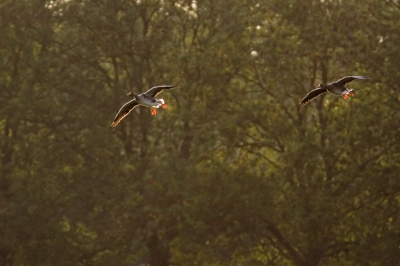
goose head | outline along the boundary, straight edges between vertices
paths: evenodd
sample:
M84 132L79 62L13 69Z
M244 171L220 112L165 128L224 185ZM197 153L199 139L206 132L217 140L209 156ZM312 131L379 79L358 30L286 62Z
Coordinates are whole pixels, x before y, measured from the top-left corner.
M131 96L135 99L137 99L137 97L138 95L133 92L134 91L132 91L128 93L127 96Z

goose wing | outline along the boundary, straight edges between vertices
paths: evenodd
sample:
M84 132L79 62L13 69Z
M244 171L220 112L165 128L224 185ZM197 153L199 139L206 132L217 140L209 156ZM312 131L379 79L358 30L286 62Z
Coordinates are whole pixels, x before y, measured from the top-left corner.
M175 87L172 85L159 85L161 86L157 86L153 87L144 93L143 94L149 97L155 97L159 94L163 91L163 90L168 89L166 90L171 89Z
M360 80L370 79L370 78L362 76L347 76L335 82L334 83L339 86L344 86L348 83L352 82L352 81L357 79Z
M303 105L307 104L307 103L315 98L321 94L326 93L327 91L327 89L323 88L317 88L311 91L303 98L299 104Z
M116 127L122 119L128 115L134 108L138 106L138 104L135 99L126 103L122 106L117 114L114 119L111 125L112 127Z

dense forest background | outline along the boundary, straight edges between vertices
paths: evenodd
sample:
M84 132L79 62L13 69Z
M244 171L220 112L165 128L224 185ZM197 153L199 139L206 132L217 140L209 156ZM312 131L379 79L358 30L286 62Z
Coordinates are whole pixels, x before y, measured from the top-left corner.
M400 265L400 3L396 0L284 0L225 0L0 0L0 265L81 265L180 266L255 265L331 266L361 265ZM170 107L152 117L148 108L138 107L115 128L109 127L120 106L130 99L125 94L131 90L141 92L160 84L174 84L176 88L161 95ZM330 95L321 96L304 107L297 104L318 83L332 82L346 75L366 75L372 79L350 83L357 95L347 100Z

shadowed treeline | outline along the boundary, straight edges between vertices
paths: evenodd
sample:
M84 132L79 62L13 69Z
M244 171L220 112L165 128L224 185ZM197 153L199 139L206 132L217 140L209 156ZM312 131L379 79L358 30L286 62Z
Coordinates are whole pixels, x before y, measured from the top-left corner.
M239 1L75 0L65 1L26 0L0 1L0 265L16 266L45 265L126 265L132 266L203 265L291 265L295 266L400 265L400 141L400 60L400 4L394 0L337 1L291 0ZM131 90L138 93L160 84L173 84L175 89L161 94L169 109L161 109L154 118L145 107L137 107L114 128L109 126L121 106L130 99L126 94ZM319 83L329 83L348 75L367 75L372 79L349 84L356 94L347 100L329 94L320 96L303 107L297 103Z

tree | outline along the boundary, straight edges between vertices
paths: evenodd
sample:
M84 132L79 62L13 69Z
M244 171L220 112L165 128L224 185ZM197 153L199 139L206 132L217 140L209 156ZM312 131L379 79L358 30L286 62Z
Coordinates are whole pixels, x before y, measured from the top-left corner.
M311 265L399 264L398 198L400 185L396 178L399 170L397 71L398 16L399 9L395 1L368 0L361 6L355 1L229 1L145 1L123 0L47 1L35 0L16 3L4 0L0 7L0 26L4 37L0 43L1 63L0 182L0 223L3 229L0 244L1 263L5 265ZM152 118L147 108L138 107L115 128L109 127L120 106L128 100L127 91L142 92L159 83L176 85L175 89L161 94L169 106ZM305 106L297 105L301 98L319 82L330 82L350 74L369 75L371 80L350 83L357 95L347 101L332 95L321 96Z

